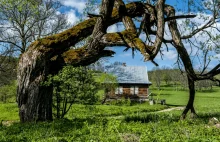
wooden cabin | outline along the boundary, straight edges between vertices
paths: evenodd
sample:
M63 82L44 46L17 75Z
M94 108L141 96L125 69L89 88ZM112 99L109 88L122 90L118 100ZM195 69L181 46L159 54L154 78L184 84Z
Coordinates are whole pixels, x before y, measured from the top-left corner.
M129 98L132 100L144 100L148 99L149 91L149 87L152 83L149 81L148 76L147 67L145 66L131 66L122 65L118 66L113 68L115 69L111 69L107 72L117 77L118 85L118 87L114 90L110 90L112 91L108 92L108 98L111 99L119 99L123 97L124 98Z

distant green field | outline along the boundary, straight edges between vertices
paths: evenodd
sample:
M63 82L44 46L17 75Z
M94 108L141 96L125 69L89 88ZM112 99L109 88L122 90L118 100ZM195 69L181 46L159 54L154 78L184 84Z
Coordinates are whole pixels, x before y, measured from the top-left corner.
M23 141L27 142L31 141L42 142L87 142L94 142L98 141L109 142L138 142L136 141L147 142L153 141L156 142L171 142L169 141L180 142L184 141L191 142L195 142L199 141L204 142L216 142L220 141L220 132L219 128L216 128L215 123L210 123L209 120L214 117L220 120L220 88L214 87L212 91L198 92L196 93L195 106L199 116L197 119L192 119L188 118L185 120L179 120L182 110L178 110L167 112L156 112L165 109L168 107L185 106L188 99L188 91L176 91L171 87L162 87L162 91L151 88L151 92L158 95L152 97L155 99L166 99L167 106L158 104L152 106L147 103L139 104L132 104L130 107L130 103L125 101L124 104L118 105L93 105L95 106L75 104L65 119L55 120L51 122L29 123L24 124L16 123L12 124L14 120L18 121L18 110L16 104L0 104L0 120L4 120L0 126L0 142L9 142L14 141L18 142ZM5 125L6 122L12 122L10 126Z
M199 112L205 113L206 112L216 112L216 111L220 112L220 87L213 87L213 89L211 90L207 90L198 92L198 91L196 92L195 101L195 109ZM151 90L153 93L160 94L160 99L166 99L166 103L169 105L178 106L185 106L187 103L189 97L189 93L186 89L186 91L176 91L171 87L162 87L163 90L161 91L154 89ZM156 99L157 97L158 96L153 97Z

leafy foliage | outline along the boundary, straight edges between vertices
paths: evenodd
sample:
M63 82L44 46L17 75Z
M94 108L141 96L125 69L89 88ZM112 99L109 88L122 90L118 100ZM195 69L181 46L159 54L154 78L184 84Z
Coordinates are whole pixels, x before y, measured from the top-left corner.
M71 107L73 103L92 104L96 103L97 99L96 92L97 94L98 89L98 85L93 77L93 73L91 70L87 70L86 67L81 67L75 68L71 66L65 66L57 75L48 77L48 81L43 84L46 85L53 85L54 91L54 106L56 110L56 117L59 118L63 118L67 112L68 112Z

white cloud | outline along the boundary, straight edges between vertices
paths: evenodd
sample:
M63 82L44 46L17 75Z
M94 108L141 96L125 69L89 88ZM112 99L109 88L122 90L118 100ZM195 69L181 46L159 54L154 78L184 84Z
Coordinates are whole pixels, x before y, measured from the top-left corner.
M125 28L123 24L124 23L119 22L119 23L112 25L108 27L107 32L108 33L120 32L124 30L125 30Z
M163 57L162 55L163 60L167 60L174 61L175 62L177 58L177 53L175 49L173 50L174 49L167 51L169 52L165 51L161 52L163 53ZM157 60L161 60L161 56L160 53L158 53L155 59Z
M68 17L67 19L70 24L73 24L77 22L78 20L79 22L79 17L76 16L76 11L72 9L66 13Z
M86 6L86 0L60 0L61 3L65 6L71 7L77 9L78 12L81 13L83 12L83 10Z
M116 24L113 25L108 27L107 32L108 33L113 33L118 31L118 29L116 25Z
M168 51L163 52L164 56L164 59L170 60L174 60L177 59L177 52L174 50L170 50L167 52Z

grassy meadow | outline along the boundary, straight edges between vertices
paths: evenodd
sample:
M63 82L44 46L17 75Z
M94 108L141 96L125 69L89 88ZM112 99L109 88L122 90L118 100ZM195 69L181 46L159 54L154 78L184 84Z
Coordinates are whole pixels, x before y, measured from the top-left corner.
M67 115L65 119L57 120L50 122L29 123L21 124L19 122L17 104L13 103L4 104L0 104L0 118L1 122L0 127L0 142L7 142L34 141L39 142L69 142L74 141L85 142L83 141L96 142L100 141L107 142L152 142L150 141L159 142L167 142L171 141L180 142L184 141L193 142L216 142L220 141L220 128L216 127L215 122L211 122L210 119L214 117L220 120L220 88L216 87L211 90L202 91L196 93L195 108L199 116L198 118L194 119L187 118L186 120L179 120L182 110L176 110L164 112L157 112L169 108L182 106L186 105L188 98L188 91L175 91L172 87L162 86L162 92L153 87L151 88L151 92L158 95L152 97L155 99L166 99L167 105L159 105L161 104L150 105L146 102L141 104L137 103L133 104L125 100L120 105L116 105L113 103L106 105L85 105L75 104Z

